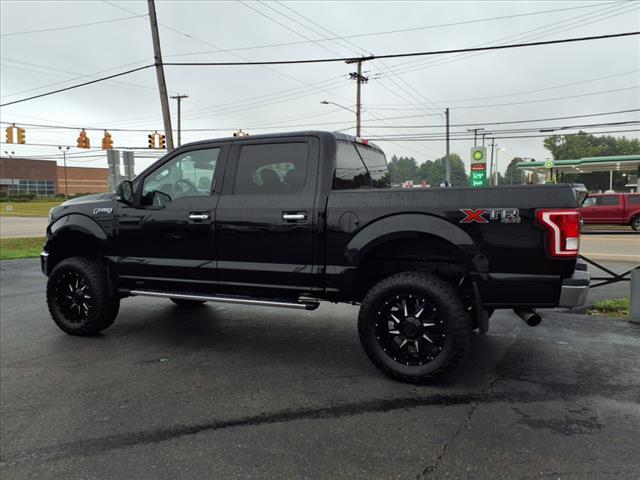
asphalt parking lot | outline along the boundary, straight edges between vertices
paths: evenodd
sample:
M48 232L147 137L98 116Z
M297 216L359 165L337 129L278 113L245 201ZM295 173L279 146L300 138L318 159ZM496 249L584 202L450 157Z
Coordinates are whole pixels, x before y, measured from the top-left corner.
M44 300L45 279L39 272L37 260L0 262L0 367L1 442L0 475L4 480L27 478L91 479L264 478L362 479L483 478L636 479L640 467L640 329L622 321L548 311L540 327L530 329L511 313L496 313L488 336L474 336L470 352L457 372L444 383L428 386L411 386L387 379L370 364L359 346L355 325L356 307L323 304L316 313L212 304L183 311L168 301L138 298L124 300L117 322L99 338L77 338L65 335L50 320Z

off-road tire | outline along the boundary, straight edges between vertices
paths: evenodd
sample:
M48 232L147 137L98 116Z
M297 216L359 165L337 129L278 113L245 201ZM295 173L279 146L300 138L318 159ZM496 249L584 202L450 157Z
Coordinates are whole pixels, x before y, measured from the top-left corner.
M120 298L111 292L107 269L102 261L96 258L72 257L60 261L54 268L48 278L46 294L48 309L54 321L60 329L71 335L86 336L95 335L107 328L114 322L119 310ZM82 305L75 308L68 306L75 300L69 300L75 293L68 288L73 287L76 279L80 285L84 282L86 295Z
M175 304L180 307L186 307L186 308L199 306L205 303L205 301L203 300L182 299L180 298L171 298L170 300Z
M430 274L418 272L404 272L387 277L372 287L363 300L358 319L358 328L360 340L365 352L374 365L384 373L400 381L412 383L425 383L441 378L453 370L463 357L469 344L472 328L472 321L457 290L439 277ZM390 332L386 339L392 338L395 344L387 345L391 350L386 349L380 335L385 336L384 329L386 324L393 324L392 320L386 318L386 307L404 296L413 296L416 302L415 311L419 313L420 298L433 307L431 315L435 315L433 330L424 329L425 335L438 338L442 344L437 347L432 342L420 347L421 337L416 344L414 352L407 352L407 356L412 353L419 359L418 355L429 355L428 348L441 348L433 357L421 364L417 358L414 364L407 365L393 358L398 341ZM424 320L417 320L410 315L405 318L425 326ZM398 332L405 321L398 323ZM439 332L432 335L431 331ZM423 353L417 353L421 348ZM396 317L400 316L396 310Z

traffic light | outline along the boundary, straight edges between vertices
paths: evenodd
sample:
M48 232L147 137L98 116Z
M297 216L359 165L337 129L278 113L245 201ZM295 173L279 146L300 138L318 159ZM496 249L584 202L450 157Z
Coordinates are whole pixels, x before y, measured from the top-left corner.
M161 134L159 136L159 148L162 149L166 149L165 135Z
M20 127L17 127L17 143L20 144L25 144L26 142L26 138L25 129Z
M152 149L156 148L156 144L155 140L157 133L158 132L155 132L148 135L148 148Z
M86 148L86 149L90 148L90 140L86 133L85 129L82 129L77 140L77 147L80 148Z
M13 126L10 126L5 129L6 135L6 143L8 144L12 144L13 142Z
M105 129L104 134L104 135L102 139L102 149L108 150L113 148L113 142L111 134L106 130Z

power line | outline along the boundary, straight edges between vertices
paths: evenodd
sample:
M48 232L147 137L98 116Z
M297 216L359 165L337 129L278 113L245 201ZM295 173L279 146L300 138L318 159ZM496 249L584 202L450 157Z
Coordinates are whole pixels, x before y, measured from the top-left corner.
M410 32L478 23L536 15L588 8L594 8L620 3L618 2L606 2L597 4L539 11L510 15L447 23L406 28L391 30L366 33L341 36L326 37L322 39L266 44L235 48L233 49L223 49L195 52L187 52L167 55L164 57L169 57L210 54L213 53L227 53L236 51L274 48L299 45L327 41L346 40L351 39ZM285 8L292 10L287 6L283 4Z
M389 54L358 57L344 57L313 59L280 60L264 61L232 62L165 62L164 64L168 66L237 66L270 65L303 64L321 63L367 61L376 59L399 58L438 55L468 52L500 50L506 49L550 45L616 38L639 35L640 31L612 34L572 38L544 41L480 47L462 48L456 49Z
M0 107L3 107L47 96L82 87L114 78L126 75L152 67L155 67L155 64L151 64L140 67L115 74L74 85L60 89L13 101L2 104L0 104Z
M576 28L580 28L593 23L634 10L636 7L629 10L622 11L630 5L624 4L609 9L608 8L571 18L558 21L547 25L543 25L517 34L510 35L493 40L492 42L503 42L509 40L516 40L521 41L537 39L542 37L549 33L562 32ZM407 69L401 71L402 74L408 73L465 59L482 54L482 53L471 54L467 55L459 55L455 57L447 59L438 59L425 61L420 59L403 62L395 65L396 67L412 65ZM611 11L617 9L614 14L610 15ZM479 47L483 44L478 44L473 47Z
M596 116L611 115L630 113L640 111L640 108L633 109L598 113L547 118L509 121L495 122L468 123L458 124L453 124L450 126L459 127L480 126L503 125L507 124L528 123L547 121L581 118ZM440 127L443 125L400 125L396 128L423 128ZM368 125L364 128L386 128L385 126L375 125Z
M421 141L425 142L434 141L443 141L445 137L439 138L425 138L417 136L410 136L402 138L391 137L389 140L387 136L374 137L376 136L367 138L372 141L392 141L396 142L405 141ZM499 139L537 138L544 138L550 136L549 134L541 134L537 135L526 135L512 136L492 135L492 138ZM640 129L634 128L635 129L617 130L611 130L592 132L588 132L591 135L614 133L636 132L640 132ZM456 140L473 140L473 136L469 136L467 137L457 137ZM573 133L565 133L561 136L568 136L577 135L581 133L587 133L587 132L577 132Z
M88 23L57 27L35 30L26 31L18 32L12 32L8 33L0 34L0 37L6 37L29 34L38 33L57 31L77 28L102 24L117 22L147 16L145 15L132 15L134 16L125 17Z
M495 126L511 124L543 122L550 121L592 117L610 115L614 115L639 112L640 108L607 112L555 117L551 117L535 119L515 120L492 122L466 123L451 124L451 127L488 126ZM76 131L84 128L87 131L101 131L108 130L112 132L147 132L159 129L156 128L119 128L87 127L49 124L16 122L0 121L0 124L10 125L15 124L25 127L58 130L72 130ZM304 127L318 125L331 125L353 123L350 121L343 121L341 122L328 122L308 124L288 125L257 125L245 127L248 129L289 128ZM364 128L443 128L442 124L435 124L431 125L368 125L362 127ZM207 128L197 128L183 129L183 131L194 132L205 132L228 131L233 130L234 126L227 127ZM398 117L381 118L381 120L388 120L397 119ZM314 117L317 114L313 114L302 118ZM440 116L440 114L434 114L433 116ZM426 115L420 115L421 118Z
M571 86L607 79L628 75L635 73L640 72L640 68L635 70L583 80L546 87L538 89L516 92L504 94L488 96L465 98L461 98L446 100L439 100L440 103L456 103L466 101L484 100L498 98L535 93ZM396 106L388 105L378 105L368 104L367 108L374 108L377 110L403 110L403 105ZM418 108L410 108L412 109L421 110Z
M327 63L331 62L362 61L377 59L435 55L477 51L485 51L525 47L550 45L616 38L639 35L640 31L604 35L525 43L482 47L424 52L416 52L397 54L390 54L356 58L341 58L307 59L271 61L220 62L171 62L162 64L169 66L244 66L259 65L296 64ZM156 66L151 64L79 84L2 104L0 106L3 107L47 96L107 80L139 71Z

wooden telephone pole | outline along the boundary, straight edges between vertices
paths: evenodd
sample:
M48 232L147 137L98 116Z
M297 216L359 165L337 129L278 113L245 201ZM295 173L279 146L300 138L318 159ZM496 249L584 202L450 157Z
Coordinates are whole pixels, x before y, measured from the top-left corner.
M167 150L170 151L174 149L169 103L162 60L157 20L154 0L148 0L148 7L151 26L155 62L158 85L162 110Z
M178 95L169 97L172 99L176 99L177 101L177 145L181 147L181 101L184 99L190 98L186 95L182 95L178 94Z
M350 73L350 78L356 81L357 88L356 93L356 137L361 137L361 85L368 82L369 78L362 75L362 62L367 60L367 58L359 58L361 59L347 60L346 64L357 63L357 72Z

